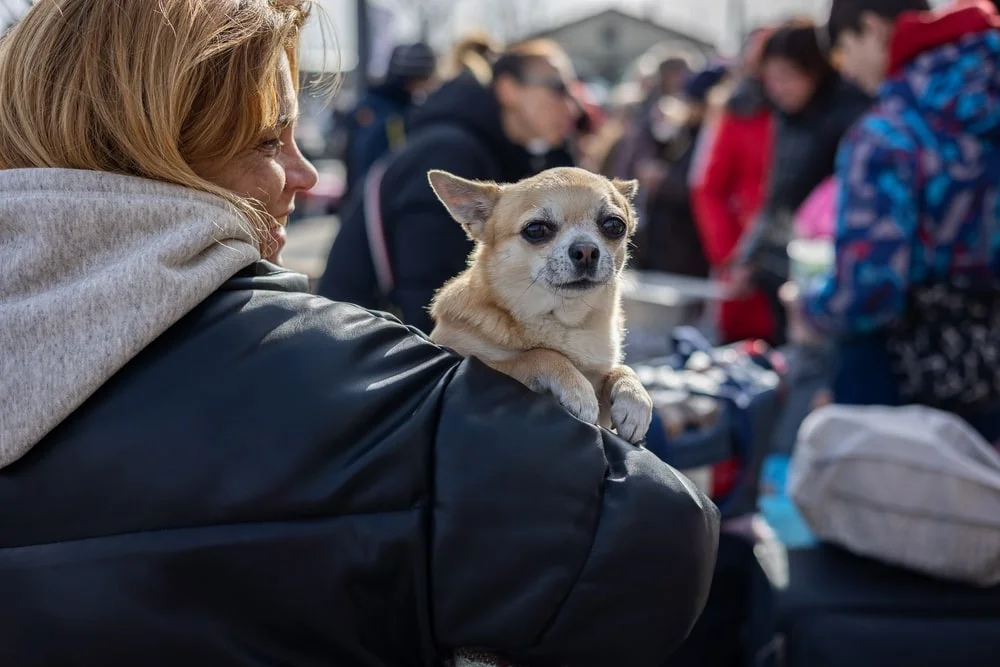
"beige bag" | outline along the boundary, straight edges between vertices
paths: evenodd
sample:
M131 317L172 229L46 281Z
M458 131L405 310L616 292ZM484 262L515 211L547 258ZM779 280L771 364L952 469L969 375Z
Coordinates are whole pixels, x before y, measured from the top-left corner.
M951 414L925 407L832 406L816 411L806 419L800 431L788 478L789 493L817 537L858 554L937 577L988 587L1000 583L1000 454L963 420Z

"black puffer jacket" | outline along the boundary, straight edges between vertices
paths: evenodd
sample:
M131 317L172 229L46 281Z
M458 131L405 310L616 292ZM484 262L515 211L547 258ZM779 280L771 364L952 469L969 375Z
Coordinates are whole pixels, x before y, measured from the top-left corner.
M652 455L570 417L555 403L473 361L462 361L391 320L303 293L305 279L258 264L242 272L156 340L20 460L0 472L0 664L21 667L80 665L111 667L298 665L342 667L437 666L449 647L470 646L501 650L525 664L657 666L682 641L705 602L716 548L717 510L686 481Z
M467 74L445 84L411 115L407 123L407 143L392 159L382 181L380 197L383 226L395 284L386 302L380 294L370 258L364 211L359 198L351 201L345 209L341 230L329 254L326 271L319 284L318 293L329 298L373 308L392 308L406 323L429 333L433 325L427 310L435 291L465 268L472 246L459 224L453 220L435 196L427 180L428 171L438 168L469 179L515 182L550 167L570 165L572 159L562 150L535 157L506 137L502 125L499 105L492 90L480 84L472 75Z
M788 259L786 246L793 239L793 214L816 187L834 172L835 160L840 140L853 123L867 110L871 102L864 92L835 76L818 90L805 109L795 114L778 113L767 198L750 235L742 246L741 258L755 267L761 280L768 286L783 283L788 277Z

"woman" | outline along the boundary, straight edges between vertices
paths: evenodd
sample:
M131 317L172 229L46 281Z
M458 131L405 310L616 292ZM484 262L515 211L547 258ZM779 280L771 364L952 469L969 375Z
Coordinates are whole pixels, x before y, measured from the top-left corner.
M753 284L762 289L768 297L777 326L776 340L783 343L786 326L785 310L778 297L778 290L789 278L787 245L791 238L794 213L816 187L833 172L835 156L841 137L870 104L869 98L857 88L843 81L831 64L821 45L817 26L809 19L794 19L777 28L764 45L761 62L762 79L769 99L777 109L777 122L771 159L770 180L766 202L751 231L741 242L740 266L734 273L733 281L737 291L748 291Z
M768 33L760 30L751 35L743 50L740 78L722 108L711 110L696 147L690 180L692 204L702 244L713 273L723 280L728 280L740 238L748 228L764 202L772 136L772 115L766 102L758 76L760 53ZM772 339L774 328L769 306L762 293L754 291L720 303L718 329L723 343L729 343L752 338Z
M519 662L658 665L685 636L705 602L716 545L717 511L653 455L567 416L555 403L472 361L463 361L385 316L308 295L304 278L260 261L284 244L283 220L317 177L294 143L298 36L309 6L300 0L121 2L117 0L41 0L0 43L0 415L0 628L0 665L51 665L436 665L461 645L494 650Z

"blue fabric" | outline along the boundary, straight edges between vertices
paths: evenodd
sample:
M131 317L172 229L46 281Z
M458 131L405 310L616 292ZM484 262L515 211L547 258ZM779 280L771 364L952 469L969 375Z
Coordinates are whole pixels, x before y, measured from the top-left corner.
M962 274L988 285L1000 276L1000 187L1000 73L1000 31L992 30L966 35L955 42L924 52L882 85L872 110L857 124L840 145L837 173L842 188L835 227L836 262L832 272L805 301L806 314L817 329L831 333L868 333L882 328L903 314L909 286Z
M652 416L652 420L646 436L644 447L664 461L669 463L670 451L670 445L667 437L664 423L656 410L654 410Z
M349 120L349 139L346 155L347 190L352 191L355 186L363 181L365 176L375 161L390 151L389 136L387 126L390 119L395 116L402 119L410 105L409 99L386 90L375 89L368 92L359 103Z
M884 341L881 336L874 334L841 340L836 347L836 362L832 389L836 403L847 405L874 405L901 406L902 402L898 390L898 385Z
M818 542L787 492L787 479L790 460L788 455L777 454L767 457L762 468L761 477L761 496L759 500L760 512L775 532L780 542L786 547L791 549L815 546Z

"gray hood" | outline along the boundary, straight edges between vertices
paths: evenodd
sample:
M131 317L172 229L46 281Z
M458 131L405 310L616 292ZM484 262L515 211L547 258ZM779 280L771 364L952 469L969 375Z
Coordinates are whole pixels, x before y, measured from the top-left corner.
M19 459L145 347L239 271L260 258L248 223L220 198L178 186L100 172L53 169L0 170L0 469Z

